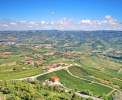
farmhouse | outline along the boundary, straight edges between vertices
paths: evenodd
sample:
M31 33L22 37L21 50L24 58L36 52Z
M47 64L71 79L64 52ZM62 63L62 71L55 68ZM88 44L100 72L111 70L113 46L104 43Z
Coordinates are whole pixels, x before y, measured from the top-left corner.
M60 82L60 78L57 76L53 76L49 79L44 81L46 82L43 83L43 85L56 86L62 86L62 84Z
M57 76L52 76L50 79L50 81L55 82L59 82L60 80L61 79Z
M54 70L56 68L60 67L60 64L50 64L47 69L49 71Z

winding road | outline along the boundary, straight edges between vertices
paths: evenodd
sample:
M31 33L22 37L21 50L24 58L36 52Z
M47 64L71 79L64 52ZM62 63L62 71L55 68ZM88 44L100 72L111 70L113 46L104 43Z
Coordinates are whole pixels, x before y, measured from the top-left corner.
M69 73L67 74L69 74L74 77L77 78L84 80L90 81L89 80L79 77L71 73L68 69L70 67L74 65L80 66L77 64L71 64L69 65L64 67L60 66L62 67L58 67L52 70L50 70L44 73L39 74L34 76L24 78L16 79L12 79L15 80L26 80L30 79L35 80L38 78L36 77L42 76L46 74L47 74L57 71L64 69ZM80 92L75 92L75 94L84 98L90 98L94 100L103 100L103 99L93 96L91 96L79 93ZM109 93L107 95L111 94L112 93L116 90L118 90L110 86L106 85L102 83L94 82L95 83L106 86L107 87L114 89Z

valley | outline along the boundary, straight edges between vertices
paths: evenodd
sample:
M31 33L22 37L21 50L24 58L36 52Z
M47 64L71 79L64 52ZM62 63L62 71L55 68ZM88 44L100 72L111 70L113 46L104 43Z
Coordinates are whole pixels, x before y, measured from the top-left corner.
M36 31L1 31L0 34L0 96L3 98L8 98L8 100L21 100L21 91L25 91L25 97L23 94L23 98L33 98L33 100L39 99L43 100L70 100L73 98L72 100L95 100L95 98L102 100L112 100L122 92L122 58L121 60L122 54L122 31L72 31L44 30L40 31ZM47 86L43 86L43 83L48 79L50 83L50 78L54 76L59 78L57 81L63 85L58 85L50 86L48 83ZM55 99L48 99L53 97L55 95ZM14 89L17 93L12 92ZM26 87L25 90L22 88ZM42 91L45 93L43 95ZM26 91L30 91L29 93ZM55 85L55 80L54 83Z

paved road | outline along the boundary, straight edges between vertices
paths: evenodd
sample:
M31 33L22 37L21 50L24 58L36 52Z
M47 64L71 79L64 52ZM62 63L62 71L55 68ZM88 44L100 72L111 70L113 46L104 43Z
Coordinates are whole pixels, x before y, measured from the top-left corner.
M90 98L94 100L103 100L103 99L91 96L83 94L76 92L75 93L75 94L84 98Z
M24 80L31 79L35 79L40 76L44 76L43 75L51 73L59 70L66 69L67 72L72 76L80 79L87 80L88 82L88 80L74 75L67 69L72 66L74 65L70 64L69 66L61 67L56 68L52 70L48 71L44 73L39 74L34 76L24 78L16 79L13 80ZM94 100L103 100L103 99L92 96L87 95L79 93L80 92L75 92L76 95L86 98L90 98ZM95 82L95 83L103 85L107 87L111 88L113 88L109 86L101 83ZM112 89L114 90L109 93L113 93L116 89ZM76 64L74 64L78 66L80 65Z
M68 66L55 68L55 69L41 74L29 77L17 79L13 79L16 80L24 80L31 79L35 79L40 76L44 76L43 75L51 73L59 70L66 69L68 71L68 67L71 67L72 65L72 64ZM94 100L104 100L96 97L95 97L83 94L76 92L75 93L76 95L86 98L90 98ZM71 73L73 77L74 75L70 72L67 72L71 75Z
M40 76L54 72L60 70L65 69L72 66L72 63L71 65L63 67L59 67L52 70L48 71L44 73L43 73L33 76L22 78L16 79L12 79L15 80L24 80L31 79L35 79Z

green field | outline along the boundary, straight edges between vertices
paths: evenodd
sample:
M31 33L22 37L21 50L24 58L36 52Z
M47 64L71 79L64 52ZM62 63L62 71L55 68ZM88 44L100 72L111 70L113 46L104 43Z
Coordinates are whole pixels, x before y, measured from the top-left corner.
M40 74L42 73L42 69L41 71L40 68L36 68L34 69L30 69L17 72L1 72L0 75L0 80L10 80L22 78L28 77Z
M82 65L80 66L73 66L69 68L69 71L75 75L81 77L81 78L85 78L92 81L100 82L101 83L102 81L103 84L107 84L114 87L115 85L115 87L118 86L117 89L119 87L120 90L122 87L122 80L118 79L120 78L120 76L118 76L119 78L117 78L117 74L111 73L111 70L107 70L109 71L108 73L105 69L103 70L102 71L97 69L93 67L85 67Z
M105 86L100 85L95 83L92 83L89 81L84 80L73 77L66 72L65 70L61 70L61 71L54 72L46 75L41 76L37 78L38 80L43 81L50 78L51 76L55 76L55 75L60 77L61 81L61 83L65 86L69 88L74 89L78 91L89 91L92 96L92 94L98 96L102 96L110 92L112 89Z
M10 89L10 95L21 98L21 92L22 92L22 95L26 94L24 97L30 98L30 93L33 97L33 92L35 92L33 100L37 97L35 95L40 96L45 100L59 100L59 98L63 100L70 100L73 95L72 93L58 93L54 90L50 90L52 87L40 89L35 89L37 85L40 86L45 80L50 78L50 77L55 75L60 77L60 82L66 87L72 90L71 92L75 91L76 92L81 92L91 96L95 96L103 98L107 95L107 97L112 98L106 100L112 100L115 93L122 90L122 63L121 59L116 59L122 57L122 47L121 45L122 41L121 36L122 38L122 32L120 31L64 31L52 30L48 31L44 30L45 31L6 31L0 32L0 82L4 82L5 84L0 86L0 97L7 95L3 93ZM44 75L37 78L39 83L35 84L31 84L27 82L20 81L14 82L17 79L22 79L22 78L26 79L30 77L44 73L55 68L61 71L52 72ZM30 88L29 90L18 91L24 88ZM65 70L60 70L60 68L63 68L66 67ZM31 88L34 91L30 92ZM62 96L66 99L62 99L61 97ZM12 81L14 83L8 82L12 80ZM54 96L57 99L53 99ZM20 86L19 82L22 84ZM9 100L14 100L13 98ZM15 91L14 93L11 91ZM17 100L19 99L14 99ZM78 99L73 99L76 100Z

